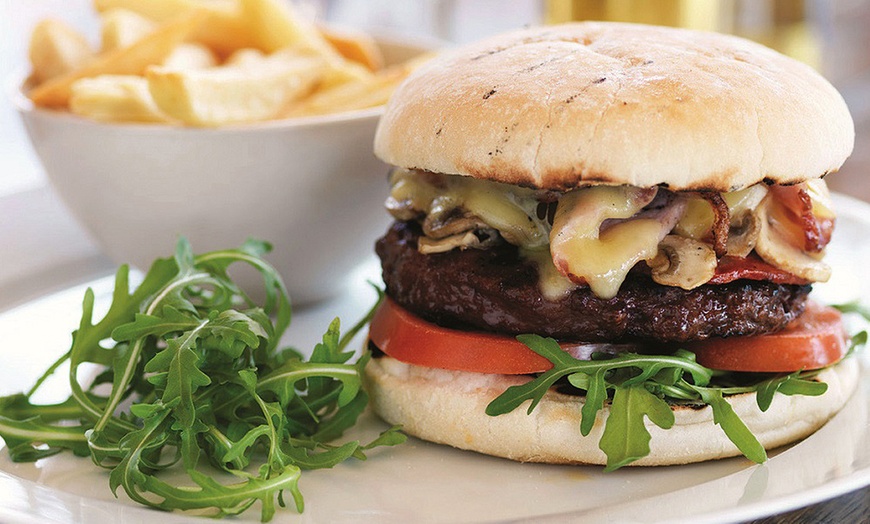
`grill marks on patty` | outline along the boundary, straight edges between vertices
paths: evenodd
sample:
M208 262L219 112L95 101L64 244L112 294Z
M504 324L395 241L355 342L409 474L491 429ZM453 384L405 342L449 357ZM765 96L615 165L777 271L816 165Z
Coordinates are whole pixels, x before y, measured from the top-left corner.
M423 318L443 326L488 331L511 335L534 333L563 340L596 342L601 341L646 340L682 342L717 336L755 335L779 330L803 311L810 286L778 284L765 281L740 280L721 285L706 285L690 290L658 285L641 272L631 272L616 296L610 300L597 297L586 287L575 289L563 301L547 301L540 293L536 266L521 260L515 246L503 243L484 250L453 250L445 253L425 255L418 252L419 224L397 221L377 243L376 250L381 259L387 294L404 307Z

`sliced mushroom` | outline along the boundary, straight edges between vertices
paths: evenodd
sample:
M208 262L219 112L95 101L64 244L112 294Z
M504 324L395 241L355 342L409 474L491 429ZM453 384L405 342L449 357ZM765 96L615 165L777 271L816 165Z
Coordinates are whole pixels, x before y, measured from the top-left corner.
M387 210L392 216L398 220L402 220L407 221L416 219L423 215L424 213L414 208L413 201L409 199L398 200L392 196L389 196L385 202L385 206Z
M498 242L498 232L492 229L485 229L487 230L467 231L439 239L435 239L422 236L418 239L418 251L424 255L447 252L456 248L463 249L469 248L484 249Z
M479 220L476 216L468 214L457 214L444 221L433 220L433 215L429 215L423 222L423 230L426 235L433 239L440 239L466 232L487 228L486 224Z
M423 221L422 226L424 234L433 239L440 239L466 232L489 228L486 224L475 215L457 206L453 200L445 197L437 197L433 202L429 213Z
M817 282L825 282L831 277L831 268L821 260L822 252L810 254L791 244L772 226L769 214L769 205L766 201L758 209L758 218L760 229L756 244L755 250L764 261L774 266L807 280Z
M653 280L659 284L677 287L688 290L693 289L707 282L714 276L718 261L714 249L708 244L684 237L673 235L668 235L659 243L657 256L647 262L650 267Z
M732 217L726 248L726 254L738 257L746 257L754 249L761 230L760 220L756 214L751 210L747 209Z
M390 193L384 205L394 218L401 220L414 220L419 219L426 215L432 202L443 184L434 174L420 172L399 168L395 168L390 175Z

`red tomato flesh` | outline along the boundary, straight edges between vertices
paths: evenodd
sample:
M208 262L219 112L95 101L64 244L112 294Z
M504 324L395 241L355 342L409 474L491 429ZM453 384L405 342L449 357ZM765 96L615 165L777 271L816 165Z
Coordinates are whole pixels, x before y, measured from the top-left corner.
M770 372L789 372L816 369L828 366L842 359L847 350L848 346L840 312L833 308L809 301L804 313L781 331L771 334L747 337L713 338L687 347L696 353L698 362L708 368L731 371Z
M371 322L369 336L372 342L387 355L410 364L443 369L495 374L522 374L539 373L552 368L551 363L512 337L497 334L465 331L441 327L426 321L409 312L387 297L375 313ZM790 324L782 331L772 334L748 337L716 338L692 344L686 348L695 352L699 363L711 369L762 372L791 372L804 369L816 369L833 364L845 355L847 344L840 314L837 310L810 302L804 314ZM563 343L561 347L570 353L578 344Z
M542 372L552 367L551 363L512 337L487 333L473 332L444 328L424 320L409 312L387 297L375 313L371 322L369 336L372 342L386 354L403 362L428 367L464 371L498 374L522 374Z

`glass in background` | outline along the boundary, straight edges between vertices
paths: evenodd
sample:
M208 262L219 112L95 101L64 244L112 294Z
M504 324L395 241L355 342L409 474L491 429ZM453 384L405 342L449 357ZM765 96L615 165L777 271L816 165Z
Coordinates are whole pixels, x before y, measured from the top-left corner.
M545 0L546 12L545 20L549 23L556 23L572 20L606 20L670 26L735 34L752 39L815 66L820 62L820 43L817 33L812 27L809 16L811 3L800 0Z
M495 0L313 0L312 4L320 17L331 23L361 28L374 33L439 40L448 43L462 43L477 40L490 35L542 23L542 5L540 0L512 0L508 2Z

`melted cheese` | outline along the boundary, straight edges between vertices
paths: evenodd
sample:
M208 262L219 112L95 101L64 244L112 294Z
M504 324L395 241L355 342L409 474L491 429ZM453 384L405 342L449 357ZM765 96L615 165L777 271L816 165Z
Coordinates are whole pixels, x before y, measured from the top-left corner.
M550 301L558 301L564 298L572 291L579 286L561 274L555 266L549 249L538 249L536 250L521 250L520 253L523 258L535 264L538 271L538 285L542 295L546 299Z
M712 205L706 199L696 196L688 199L685 213L673 230L675 234L695 240L703 241L709 238L715 218ZM734 217L746 210L755 210L767 193L767 188L762 184L755 185L736 191L721 194L729 210L730 215Z
M408 202L413 209L421 211L428 211L433 201L439 195L439 190L420 176L416 176L408 170L396 169L391 174L390 180L391 186L391 190L386 204L388 209L398 207L400 203Z
M710 234L714 220L714 214L711 204L705 199L698 197L692 197L687 200L685 213L674 229L674 233L678 235L700 241Z
M660 219L635 217L653 198L655 190L618 186L598 186L579 189L567 193L559 200L552 229L546 219L538 218L539 193L534 190L461 176L428 174L410 170L396 169L391 176L392 190L386 205L397 218L408 219L431 214L449 213L453 208L460 208L474 215L489 227L498 230L504 239L520 248L521 257L537 265L540 289L545 299L561 300L580 284L587 284L593 293L603 298L615 297L630 270L640 261L653 259L659 253L659 241L668 233L703 242L709 240L715 216L710 202L700 197L687 196L686 208L673 230L668 232ZM763 183L722 195L733 219L748 212L764 214L762 202L769 191ZM829 194L823 180L807 182L807 190L812 199L814 215L833 218ZM769 254L765 259L800 276L801 270L786 264L785 259L794 260L794 256L778 259ZM778 251L779 246L766 242L760 252ZM806 278L821 280L824 275L816 272ZM617 223L605 223L615 218Z
M819 218L825 218L832 219L836 217L833 211L833 205L830 194L825 181L822 179L815 179L810 181L806 182L806 189L812 203L812 211L813 215Z
M389 210L404 202L409 203L414 209L427 214L436 210L444 211L454 208L462 208L475 215L488 226L499 231L508 242L527 249L541 248L548 244L549 224L536 216L538 201L536 191L507 184L480 180L465 176L451 175L424 175L410 170L396 169L391 178L392 187L387 206Z
M625 186L609 187L602 186L577 190L567 194L560 200L551 234L551 250L555 265L559 271L573 279L586 282L594 294L603 298L611 298L616 295L629 270L639 261L651 259L657 254L662 224L656 219L638 219L617 223L600 233L602 223L608 219L627 219L638 213L651 199L637 198L641 190Z

